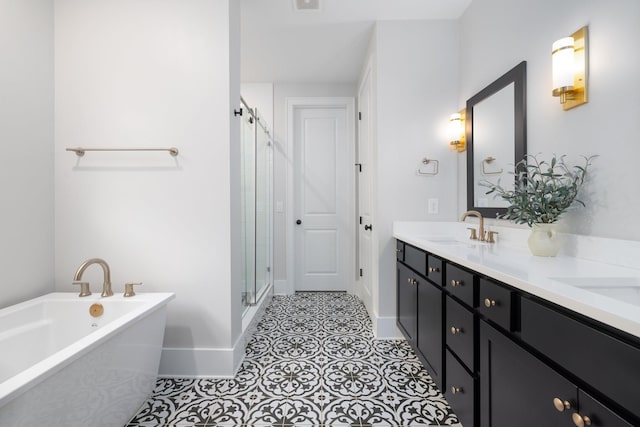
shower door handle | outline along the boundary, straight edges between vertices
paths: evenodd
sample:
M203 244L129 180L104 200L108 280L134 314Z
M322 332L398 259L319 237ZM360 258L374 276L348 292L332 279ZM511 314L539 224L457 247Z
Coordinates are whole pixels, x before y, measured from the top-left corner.
M299 219L295 221L297 222L296 223L297 225L301 225L302 223L303 222Z

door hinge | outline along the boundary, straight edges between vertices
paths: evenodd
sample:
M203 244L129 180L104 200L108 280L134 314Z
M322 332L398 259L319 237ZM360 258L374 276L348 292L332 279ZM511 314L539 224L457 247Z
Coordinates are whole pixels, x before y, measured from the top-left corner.
M363 269L361 268L360 267L359 272L360 277L363 277Z
M358 120L362 121L360 120L362 120L362 113L360 112L358 112Z
M355 166L357 166L359 168L359 172L362 172L362 164L360 163L356 163Z

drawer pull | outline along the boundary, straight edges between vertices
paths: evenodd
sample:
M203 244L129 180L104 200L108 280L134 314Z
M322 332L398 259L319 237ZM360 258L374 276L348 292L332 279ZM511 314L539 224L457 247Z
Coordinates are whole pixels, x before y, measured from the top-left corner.
M428 267L428 272L431 273L436 273L440 272L440 269L437 267Z
M574 413L572 416L572 419L575 425L575 426L580 427L589 426L592 424L591 419L587 416L582 416L578 413Z
M454 335L458 334L463 333L463 330L460 328L453 326L450 329L452 335Z
M562 412L566 410L571 409L571 405L569 401L565 400L561 400L561 399L557 397L553 399L553 402L554 406L558 412Z
M495 300L492 300L488 298L487 297L484 301L484 303L485 307L489 308L493 307L497 305Z
M454 386L452 386L451 389L452 394L463 393L463 388Z
M463 284L464 282L460 280L456 280L452 279L450 283L452 287L463 286Z

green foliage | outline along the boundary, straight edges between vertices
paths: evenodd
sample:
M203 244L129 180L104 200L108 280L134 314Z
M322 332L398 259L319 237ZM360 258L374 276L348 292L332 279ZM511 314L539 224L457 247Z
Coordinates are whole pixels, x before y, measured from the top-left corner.
M558 158L554 155L550 162L539 160L535 155L528 155L515 165L515 181L513 190L506 190L499 183L495 184L485 181L481 185L491 188L486 194L495 193L510 204L505 214L497 216L500 218L510 220L520 224L526 223L530 226L535 223L554 223L575 202L585 207L584 203L576 198L585 181L588 167L591 166L591 160L597 156L584 157L585 161L584 166L567 166L564 155Z

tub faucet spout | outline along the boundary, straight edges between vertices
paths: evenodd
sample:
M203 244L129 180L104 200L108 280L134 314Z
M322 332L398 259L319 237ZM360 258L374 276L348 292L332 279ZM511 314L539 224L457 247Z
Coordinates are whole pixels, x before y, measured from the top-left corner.
M103 289L101 296L104 297L112 296L113 292L111 286L110 269L106 261L102 259L98 258L93 258L85 261L81 265L76 272L74 276L74 282L81 282L81 278L84 272L89 266L93 264L97 264L101 266L104 274Z

